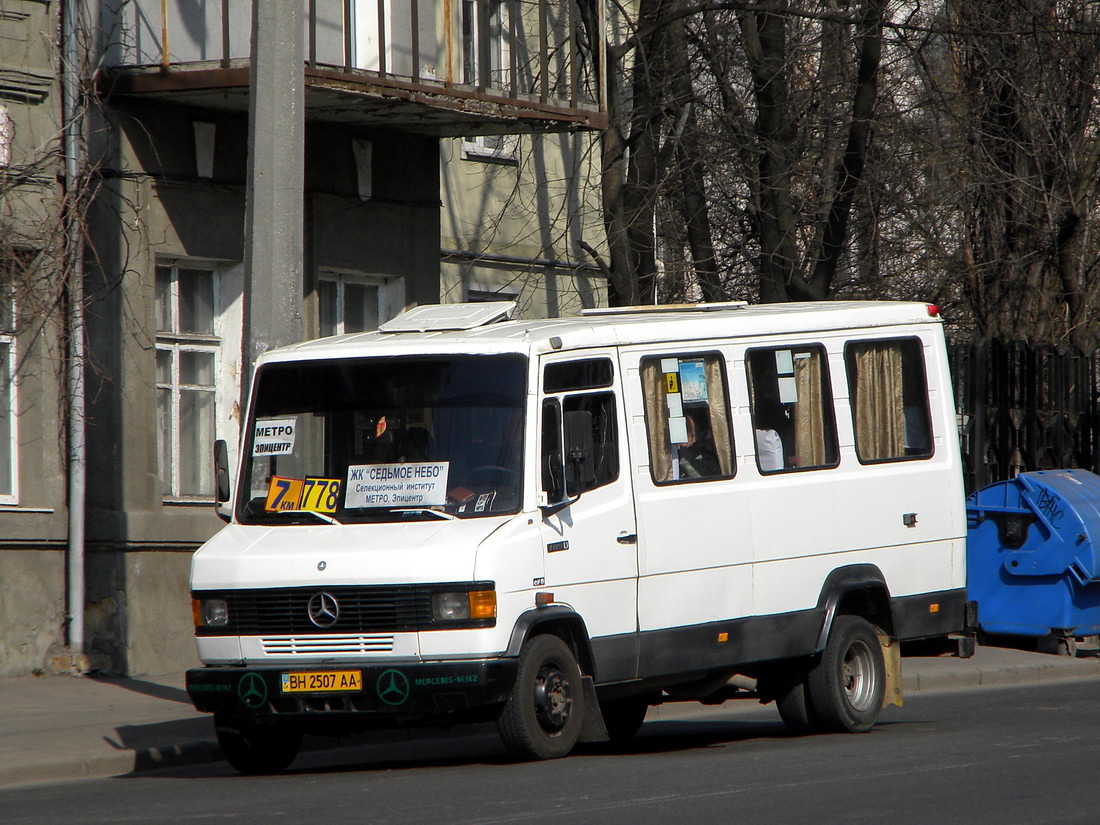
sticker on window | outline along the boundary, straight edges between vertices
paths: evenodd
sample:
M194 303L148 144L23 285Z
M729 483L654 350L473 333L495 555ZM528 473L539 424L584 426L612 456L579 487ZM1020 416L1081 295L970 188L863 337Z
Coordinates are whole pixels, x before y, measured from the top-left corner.
M326 513L334 513L338 509L341 486L341 480L312 477L302 479L276 476L271 479L265 503L265 511L272 512L307 511Z
M683 401L688 403L697 402L704 402L708 401L708 396L703 359L694 359L690 360L681 360L679 364L679 373L682 390Z
M253 456L286 455L292 454L294 449L296 425L296 419L292 418L272 419L256 420L253 441Z
M449 462L417 462L413 463L358 465L349 466L346 488L345 508L394 507L420 507L444 505L446 501L447 480L449 469Z

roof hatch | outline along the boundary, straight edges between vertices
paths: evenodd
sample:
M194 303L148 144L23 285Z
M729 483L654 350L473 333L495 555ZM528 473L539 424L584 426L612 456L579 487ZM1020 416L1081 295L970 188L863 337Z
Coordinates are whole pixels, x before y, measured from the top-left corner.
M510 319L516 307L516 301L465 303L418 306L380 325L379 330L385 333L452 331L467 330L493 323Z

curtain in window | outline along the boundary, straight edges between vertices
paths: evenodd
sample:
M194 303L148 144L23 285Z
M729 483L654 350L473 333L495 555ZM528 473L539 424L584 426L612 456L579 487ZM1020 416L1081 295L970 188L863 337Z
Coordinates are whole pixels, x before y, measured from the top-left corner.
M728 419L727 403L725 398L721 367L718 359L707 357L705 361L705 374L709 403L709 421L711 433L722 476L732 475L731 448Z
M668 439L668 413L666 396L667 392L658 360L652 360L643 364L641 370L646 419L649 425L649 449L652 477L658 481L668 481L672 479L671 446Z
M810 353L796 353L793 360L795 383L798 401L794 406L794 421L796 453L799 467L818 467L828 463L826 452L824 405L832 400L824 398L821 353L816 351Z
M858 454L861 460L870 461L900 457L905 454L905 427L902 360L900 346L892 343L874 343L860 346L855 352L856 379L853 402Z

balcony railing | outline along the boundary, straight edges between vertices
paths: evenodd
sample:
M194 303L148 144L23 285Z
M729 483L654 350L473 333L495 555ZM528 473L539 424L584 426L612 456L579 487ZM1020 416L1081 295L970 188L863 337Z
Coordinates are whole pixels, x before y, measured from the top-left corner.
M304 5L306 83L316 86L335 81L361 85L360 91L395 89L429 94L427 105L445 107L462 100L468 114L471 100L503 106L513 120L523 119L525 111L544 119L555 112L583 114L590 121L578 125L599 125L604 106L602 84L602 49L604 21L602 0L300 0ZM196 69L232 69L246 66L249 61L252 3L247 0L132 0L104 12L103 27L109 34L105 65L116 73L157 72L161 75Z

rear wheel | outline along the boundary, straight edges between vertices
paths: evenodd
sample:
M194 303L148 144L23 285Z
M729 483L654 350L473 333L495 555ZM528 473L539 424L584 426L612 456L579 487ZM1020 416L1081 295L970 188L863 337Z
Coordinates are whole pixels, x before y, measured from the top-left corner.
M580 670L570 649L559 637L541 634L528 641L521 650L515 683L498 721L498 731L508 751L521 759L546 759L564 756L570 752L579 736L584 714L584 703Z
M788 729L794 734L803 735L814 733L820 729L820 723L811 705L806 680L805 668L799 665L793 665L780 676L775 687L775 701L781 717Z
M227 762L240 773L248 775L275 774L284 770L294 761L301 747L302 735L300 731L273 726L260 725L252 721L215 714L215 726L218 743Z
M873 727L883 706L885 687L885 667L881 644L872 625L860 616L842 615L835 619L826 647L817 664L809 672L806 683L810 707L825 730L841 732L865 732Z

